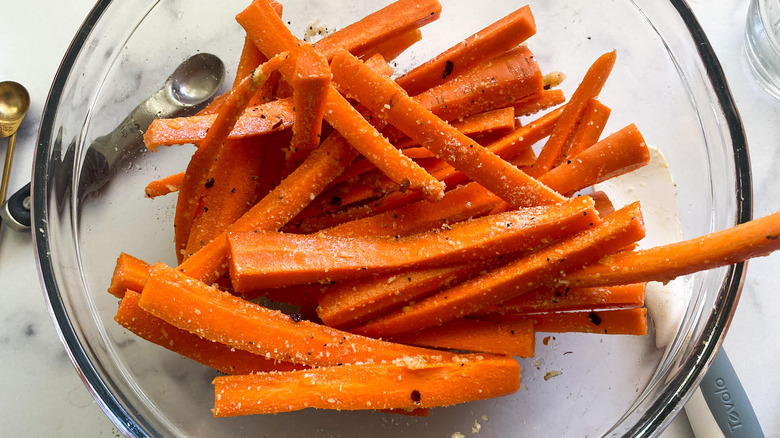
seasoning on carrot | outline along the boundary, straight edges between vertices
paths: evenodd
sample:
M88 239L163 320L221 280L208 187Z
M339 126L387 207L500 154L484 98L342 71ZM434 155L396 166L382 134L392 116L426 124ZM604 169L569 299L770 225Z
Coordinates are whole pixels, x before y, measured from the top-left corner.
M529 6L523 6L454 46L427 62L415 68L398 79L398 84L406 90L409 95L415 95L442 83L449 78L453 78L461 74L474 65L498 56L522 43L536 32L536 26Z
M301 235L270 232L229 233L228 237L231 256L230 274L234 289L246 292L255 288L277 287L325 280L332 281L350 277L410 268L436 267L454 263L465 263L521 251L555 240L587 228L596 214L589 197L580 197L564 203L518 210L457 223L445 230L436 230L400 238L340 237L329 235Z
M236 349L222 344L204 339L194 334L176 327L146 312L139 307L140 293L128 290L121 301L115 319L119 324L139 337L227 374L246 374L271 371L287 371L304 368L302 366L284 362L274 361L263 356Z
M298 320L281 312L268 309L206 285L158 262L152 269L149 278L141 294L139 306L146 311L181 329L194 333L201 337L272 359L312 366L331 366L359 362L375 363L392 361L405 356L452 360L456 355L444 352L386 342L341 331L303 320Z
M627 245L644 237L644 227L638 202L625 207L589 229L557 242L529 255L517 259L499 268L454 287L439 292L404 308L354 328L352 332L374 337L391 337L438 325L473 313L549 283L589 263L595 262L602 257L616 252Z
M154 198L178 191L184 176L184 172L175 174L150 182L145 189L145 196L148 198Z
M394 83L376 74L355 57L342 50L335 55L331 68L334 75L334 80L356 97L361 103L436 154L441 158L516 207L558 202L562 199L559 195L540 184L513 166L474 142L428 111L408 96Z
M540 176L559 164L567 154L567 147L578 122L590 99L597 97L604 85L614 65L617 53L613 51L600 56L589 69L567 104L550 137L542 149L537 160L532 169L531 173L535 176Z
M472 319L458 319L442 325L393 338L392 341L410 345L465 351L480 352L522 357L534 357L535 332L533 322L529 319L517 319L503 322L487 321Z
M296 119L292 128L293 132L292 140L289 149L289 155L287 159L287 173L299 165L304 157L320 144L320 140L323 117L325 110L327 97L331 79L331 74L326 59L314 50L310 45L304 44L296 53L294 77L292 83L294 89L293 96Z
M408 358L400 358L392 363L384 364L355 364L298 371L262 373L253 375L217 377L214 381L215 389L215 402L214 415L218 417L253 414L289 412L309 408L346 410L403 409L429 408L500 396L514 392L520 387L520 369L518 363L511 358L490 356L469 355L454 361L425 361Z

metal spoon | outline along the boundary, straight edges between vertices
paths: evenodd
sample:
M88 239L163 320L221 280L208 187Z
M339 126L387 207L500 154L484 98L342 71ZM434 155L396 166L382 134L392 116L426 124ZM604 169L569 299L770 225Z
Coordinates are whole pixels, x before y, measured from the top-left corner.
M30 104L30 97L28 91L21 84L11 81L0 82L0 137L9 137L5 158L5 163L1 182L0 183L0 202L4 202L6 198L11 169L17 131L29 108ZM0 226L2 223L2 217L0 217Z
M201 109L219 89L225 77L225 68L220 59L214 55L202 53L190 57L180 64L166 81L162 88L136 107L117 128L108 134L98 138L87 148L79 180L78 195L81 200L98 190L107 183L121 166L143 148L143 134L154 119L192 115ZM28 183L0 207L0 215L12 229L19 231L27 230L30 226L30 184ZM76 153L76 145L70 145L65 151L60 168L71 169ZM71 175L53 175L53 178L68 179Z

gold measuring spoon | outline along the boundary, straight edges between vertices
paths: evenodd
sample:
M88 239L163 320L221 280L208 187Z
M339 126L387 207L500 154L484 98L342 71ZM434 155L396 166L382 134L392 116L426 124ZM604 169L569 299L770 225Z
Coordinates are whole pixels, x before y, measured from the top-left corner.
M0 203L4 202L6 197L8 187L17 131L30 106L30 99L28 91L21 84L11 81L0 82L0 137L4 138L9 136L8 145L6 151L4 168L1 182L0 183Z

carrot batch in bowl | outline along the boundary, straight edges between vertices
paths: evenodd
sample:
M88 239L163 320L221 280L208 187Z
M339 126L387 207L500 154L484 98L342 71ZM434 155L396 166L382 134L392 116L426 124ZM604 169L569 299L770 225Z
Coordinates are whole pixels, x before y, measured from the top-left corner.
M286 26L280 6L271 0L256 0L236 17L246 33L234 87L195 117L156 120L144 134L148 149L191 142L197 146L184 172L149 183L147 197L177 193L174 249L180 266L151 265L123 253L116 266L109 291L122 299L116 321L139 336L231 375L216 378L216 416L285 412L310 407L345 410L425 409L510 394L520 388L520 369L511 356L533 357L535 332L645 335L648 328L643 285L742 261L780 249L780 217L776 214L699 238L654 248L638 249L645 232L640 203L616 207L590 186L646 165L650 158L644 138L634 123L604 136L610 109L599 96L620 56L609 48L591 64L569 99L564 99L532 52L535 24L531 9L526 5L402 75L394 75L390 62L412 44L426 44L418 29L438 18L442 8L436 1L400 0L312 44L298 40ZM257 304L260 297L297 307L286 313ZM304 394L292 404L289 394ZM575 65L570 77L587 66Z

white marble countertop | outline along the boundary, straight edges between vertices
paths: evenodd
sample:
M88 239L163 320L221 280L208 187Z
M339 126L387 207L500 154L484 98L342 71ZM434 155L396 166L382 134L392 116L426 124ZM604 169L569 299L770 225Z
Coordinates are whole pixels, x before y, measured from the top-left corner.
M70 362L50 320L40 286L29 234L18 233L5 229L0 234L0 339L0 436L28 437L39 436L78 437L87 436L118 436L118 432L90 396ZM31 108L19 132L10 188L10 194L29 181L33 151L44 102L60 61L71 39L92 6L92 0L62 0L58 2L19 1L5 3L3 12L7 18L0 30L0 80L14 80L28 87L32 100ZM743 42L744 20L748 4L747 0L692 0L691 4L721 61L746 129L752 162L754 189L754 216L761 216L780 209L780 177L774 166L780 164L777 142L780 137L780 102L767 94L755 83L747 66ZM780 361L780 350L770 338L780 330L780 300L776 295L780 280L775 271L780 254L750 262L742 298L725 342L731 360L753 404L767 437L780 436L780 374L775 370ZM679 416L663 436L693 436L685 419Z

